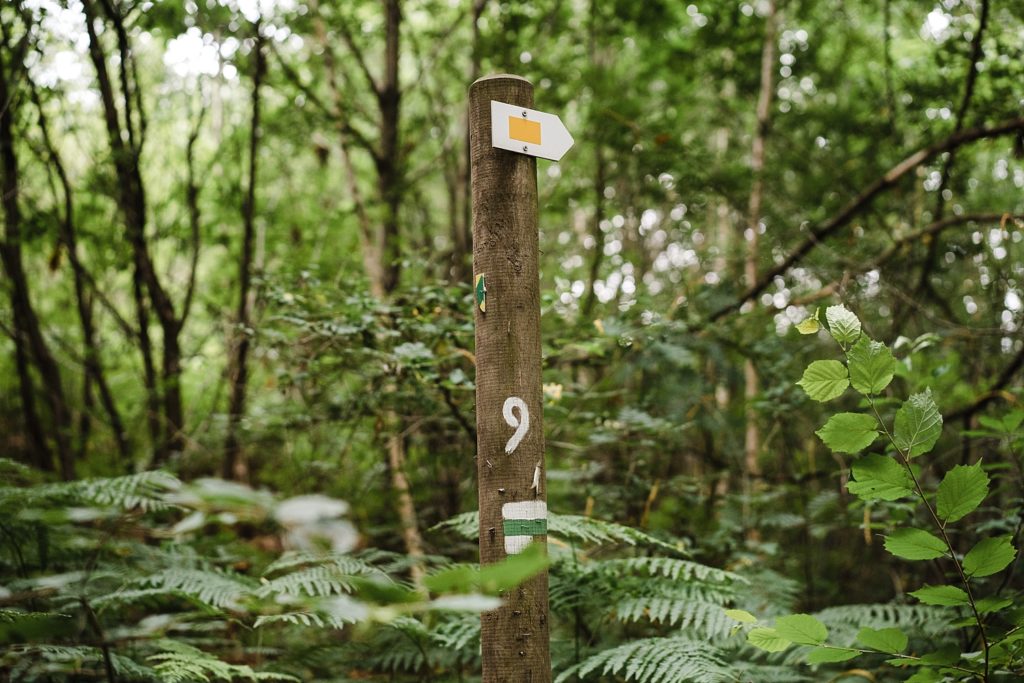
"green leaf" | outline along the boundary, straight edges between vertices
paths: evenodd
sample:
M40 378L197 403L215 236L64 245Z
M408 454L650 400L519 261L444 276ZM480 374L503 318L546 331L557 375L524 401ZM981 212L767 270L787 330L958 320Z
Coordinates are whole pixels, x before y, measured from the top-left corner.
M939 586L926 586L916 591L909 593L924 604L940 606L960 606L969 604L968 596L966 592L958 587L945 585Z
M909 457L914 457L929 452L940 437L942 429L942 417L932 397L930 389L924 392L910 396L896 413L893 435L896 447Z
M827 628L816 618L807 614L796 614L780 617L776 620L775 629L778 635L794 643L806 645L819 645L825 641L828 635Z
M865 414L844 412L833 415L816 433L819 437L832 451L855 454L867 447L878 437L877 422L873 416Z
M905 650L908 644L908 638L899 628L874 629L866 627L860 630L857 637L858 641L867 647L890 654L897 654Z
M944 680L946 680L940 672L934 669L926 668L922 668L904 682L907 683L939 683Z
M935 559L946 554L947 546L941 539L923 530L912 528L897 529L890 535L886 537L884 545L887 551L898 557L909 560L924 560Z
M880 342L870 340L867 336L862 336L847 354L848 364L851 384L855 390L865 395L874 395L884 390L892 380L896 369L896 361L888 346Z
M424 586L436 593L478 592L487 595L498 595L503 591L516 587L525 580L543 570L549 564L545 544L535 542L528 545L526 549L520 553L510 556L504 561L479 568L475 566L460 565L442 570L424 579Z
M847 483L848 491L865 501L880 500L893 501L911 495L913 491L913 482L906 469L892 458L876 454L870 454L854 462L852 472L855 480Z
M754 628L748 634L747 639L750 644L759 649L769 652L780 652L786 649L794 643L780 636L774 628Z
M806 660L808 664L834 663L847 661L861 654L858 650L845 648L831 647L818 647L811 651L807 656Z
M981 463L969 466L959 465L947 472L938 488L937 497L937 515L947 523L957 521L976 509L988 494L989 486L989 476L981 469Z
M964 558L963 565L965 573L969 576L978 578L992 575L1002 570L1011 563L1016 555L1016 551L1011 542L1011 535L984 539L975 545Z
M993 596L989 596L984 598L977 600L976 605L979 614L985 614L1000 611L1014 604L1013 598L1000 598Z
M838 361L833 360L812 361L803 374L802 379L798 383L810 398L816 401L823 402L833 399L841 395L849 385L848 373L846 367Z
M801 322L795 326L799 333L805 335L815 334L822 328L816 317L813 316Z
M861 332L861 324L858 318L843 305L835 305L827 308L826 317L831 335L844 348L856 341Z
M747 611L736 609L725 610L726 617L742 623L757 623L757 618Z

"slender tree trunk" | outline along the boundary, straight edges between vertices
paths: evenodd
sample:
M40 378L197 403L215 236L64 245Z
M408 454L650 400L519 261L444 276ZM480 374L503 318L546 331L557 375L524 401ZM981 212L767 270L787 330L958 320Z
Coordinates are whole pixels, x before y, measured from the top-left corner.
M108 0L100 0L108 18L113 24L117 38L124 126L117 105L102 46L95 29L97 17L94 0L83 0L90 56L96 72L109 142L118 179L119 203L133 255L133 284L140 330L140 342L147 379L149 404L153 413L162 402L164 425L155 426L154 417L150 418L151 433L159 437L155 445L155 461L157 465L184 449L185 440L181 382L181 360L180 333L183 321L176 316L173 303L159 280L146 240L146 196L140 169L140 159L145 129L139 86L135 79L134 58L121 17ZM161 401L156 382L151 341L148 334L149 310L147 299L160 326L162 334L161 379L163 394Z
M758 280L757 263L764 188L765 145L770 123L770 109L774 91L773 75L775 70L776 34L778 19L775 1L770 1L766 18L760 74L760 89L756 109L756 128L752 144L751 163L753 182L748 204L748 219L745 232L746 242L746 253L744 263L744 279L747 287L753 286ZM759 375L753 359L748 357L744 363L745 432L744 443L744 476L748 495L753 492L754 483L761 477L760 457L761 439L757 413L754 404L760 392Z
M60 239L66 249L72 270L77 310L82 331L84 350L84 363L87 379L96 385L101 404L109 422L123 467L129 468L131 459L131 447L120 411L114 399L102 365L93 312L93 299L89 292L91 279L81 259L78 248L72 188L60 155L49 134L49 126L35 84L30 82L31 95L37 109L39 127L51 166L59 181L64 198L64 214L58 224ZM91 390L85 393L91 397Z
M461 157L456 163L457 168L452 203L453 213L451 223L452 261L450 276L454 282L469 282L471 278L471 258L472 240L471 217L470 156L471 152L470 141L467 133L464 140L461 151ZM479 77L481 61L480 46L480 19L487 5L487 0L473 0L471 12L471 36L469 82L473 82ZM465 131L469 126L469 112L467 107L465 118Z
M598 135L594 143L595 174L594 179L594 214L591 234L594 239L594 251L590 263L586 293L580 307L581 320L586 321L592 313L597 300L595 287L603 261L606 238L603 228L606 175L606 161L603 146ZM598 38L599 0L591 0L589 7L588 38L588 49L590 64L595 73L603 75L604 60L599 52ZM597 110L598 106L596 101L590 113L590 126L595 126L598 115ZM603 79L595 78L595 83Z
M417 512L408 479L405 473L406 452L405 437L401 430L401 423L392 412L386 422L392 433L387 438L387 461L401 526L401 532L407 555L413 560L410 570L410 577L415 585L419 586L425 574L422 562L424 553L422 537L419 530Z
M379 247L379 252L382 262L384 292L390 294L398 287L401 271L401 254L399 212L403 190L399 143L399 122L401 94L399 80L399 57L401 10L399 0L384 0L385 14L385 63L384 78L377 95L381 118L380 141L380 153L377 161L378 189L384 211Z
M252 287L252 267L255 237L255 210L258 154L260 138L261 106L260 91L266 67L261 26L258 20L255 24L256 41L254 58L255 62L251 102L252 112L249 151L248 186L242 210L243 222L243 237L239 268L239 296L232 356L229 362L229 380L231 385L229 404L228 429L223 467L223 477L243 481L248 478L249 470L238 436L239 425L245 413L246 393L248 374L248 357L251 341L250 329L256 294Z
M0 260L10 281L10 298L13 315L15 344L22 400L28 432L37 449L45 443L44 429L35 409L29 359L39 373L53 422L52 430L62 477L67 481L75 478L75 467L71 440L72 418L64 391L59 368L43 335L39 321L31 302L28 282L22 260L22 216L19 204L20 178L14 139L14 120L15 94L8 80L8 66L4 60L9 48L6 37L0 51L0 154L0 169L3 175L0 181L0 199L5 217L5 233L0 246ZM45 448L36 455L35 460L40 463L47 455Z

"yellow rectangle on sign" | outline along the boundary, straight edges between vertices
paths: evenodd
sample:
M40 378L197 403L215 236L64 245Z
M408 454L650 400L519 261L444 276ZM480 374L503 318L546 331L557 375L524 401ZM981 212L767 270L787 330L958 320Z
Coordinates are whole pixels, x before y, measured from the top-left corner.
M509 137L519 141L538 145L541 144L541 126L539 122L532 121L511 116L509 116Z

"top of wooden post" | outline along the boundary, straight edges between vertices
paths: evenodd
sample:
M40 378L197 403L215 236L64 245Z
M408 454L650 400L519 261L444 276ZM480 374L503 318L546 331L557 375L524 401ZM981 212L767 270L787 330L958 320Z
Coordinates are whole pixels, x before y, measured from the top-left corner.
M478 78L471 86L472 87L479 83L492 80L508 79L522 81L532 85L532 84L528 79L514 74L501 73L499 74L492 74Z

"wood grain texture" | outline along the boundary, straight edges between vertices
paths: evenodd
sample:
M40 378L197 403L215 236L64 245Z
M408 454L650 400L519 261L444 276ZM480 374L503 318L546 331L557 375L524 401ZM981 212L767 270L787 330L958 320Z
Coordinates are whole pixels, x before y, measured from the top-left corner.
M487 291L486 313L475 306L477 458L480 522L480 563L489 564L506 559L501 508L507 502L546 499L541 375L538 204L535 158L491 147L490 101L494 100L533 108L533 86L526 80L509 74L480 78L470 87L470 130L474 275L484 274ZM505 595L505 606L482 615L482 662L484 683L546 683L551 681L548 621L548 581L546 571ZM530 428L512 454L505 454L505 445L515 431L501 414L506 398L521 397L530 412ZM538 489L531 488L538 463L541 470ZM544 535L534 541L546 542Z

